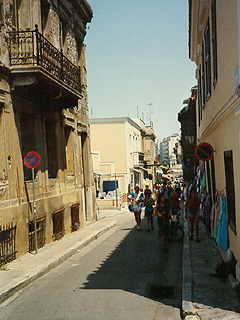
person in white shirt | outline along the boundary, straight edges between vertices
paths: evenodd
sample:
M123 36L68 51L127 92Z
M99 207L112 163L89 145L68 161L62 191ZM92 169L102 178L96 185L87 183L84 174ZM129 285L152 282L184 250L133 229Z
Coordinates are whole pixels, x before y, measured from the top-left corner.
M133 202L134 210L134 214L135 220L137 224L137 230L140 230L141 228L141 219L142 203L144 200L144 196L142 192L140 192L140 190L139 186L135 186L134 190L135 191L131 193L129 197Z

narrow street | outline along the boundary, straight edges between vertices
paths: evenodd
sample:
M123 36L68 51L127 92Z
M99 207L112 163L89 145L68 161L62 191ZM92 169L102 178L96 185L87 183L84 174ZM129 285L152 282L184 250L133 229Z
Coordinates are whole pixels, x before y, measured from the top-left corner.
M156 220L154 232L146 232L146 220L142 221L142 231L137 231L134 227L134 222L131 212L126 217L108 232L76 254L59 266L24 289L2 304L1 311L1 318L6 320L29 319L53 319L57 320L64 319L82 319L86 320L111 319L180 319L182 275L182 243L169 243L169 251L165 253L160 240L157 236Z

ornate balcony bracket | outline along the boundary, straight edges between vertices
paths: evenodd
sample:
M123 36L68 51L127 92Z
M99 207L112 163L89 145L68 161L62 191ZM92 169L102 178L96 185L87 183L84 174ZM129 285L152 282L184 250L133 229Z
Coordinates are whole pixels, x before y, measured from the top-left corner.
M34 84L36 82L37 78L35 75L31 74L27 75L29 74L17 74L16 76L15 74L12 84L13 88L15 86L25 86Z

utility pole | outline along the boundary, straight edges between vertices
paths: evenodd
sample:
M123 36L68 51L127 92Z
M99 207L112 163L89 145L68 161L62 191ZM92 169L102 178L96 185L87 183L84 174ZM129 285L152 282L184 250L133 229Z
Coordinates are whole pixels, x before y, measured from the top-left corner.
M118 201L117 188L117 182L116 178L117 174L115 172L115 186L116 200L116 207L118 207Z

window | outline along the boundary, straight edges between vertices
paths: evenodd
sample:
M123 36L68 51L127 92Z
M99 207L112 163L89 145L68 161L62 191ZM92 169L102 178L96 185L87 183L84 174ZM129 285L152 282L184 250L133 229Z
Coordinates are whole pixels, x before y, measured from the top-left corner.
M0 26L4 25L4 12L3 9L4 11L3 6L3 0L0 0Z
M65 139L66 151L66 155L67 171L69 176L73 176L74 174L74 136L73 129L70 127L65 127Z
M79 203L76 204L71 206L71 231L73 232L78 230L80 225L79 212L79 207L80 207Z
M216 0L212 0L212 12L211 10L212 16L212 49L213 75L213 85L215 86L218 77L217 64L217 35L216 18Z
M36 151L35 146L35 117L33 113L21 113L20 116L21 139L22 154L22 158L30 151ZM24 164L24 179L25 181L33 179L32 178L32 170L27 167Z
M209 20L208 22L205 30L204 39L204 52L205 74L206 84L205 82L206 90L206 100L208 100L210 98L211 94L211 63L210 44L210 31Z
M1 266L15 259L16 259L16 252L17 254L16 245L16 224L12 222L6 225L0 226L0 266Z
M46 220L46 216L42 216L42 217L37 218L36 222L37 240L37 244L38 248L40 248L44 247L46 238L45 233ZM34 221L29 221L28 225L29 239L29 252L34 252L32 251L36 250L35 241L35 230Z
M47 24L48 17L50 8L50 6L48 2L48 1L45 0L41 0L41 16L42 30L44 31Z
M226 185L227 203L227 207L229 224L232 229L235 233L236 235L236 218L235 197L234 177L233 158L233 154L232 150L228 151L225 151L224 153L225 171Z
M61 49L64 49L65 40L67 35L67 23L60 18L60 41Z
M199 123L198 121L199 127L202 117L202 110L205 105L207 100L210 98L212 85L212 83L214 88L217 81L218 76L217 59L217 33L216 10L216 0L212 0L211 13L211 25L209 19L208 19L204 34L204 40L202 44L202 59L201 64L199 69L198 92L198 117Z
M52 119L47 119L46 124L46 137L47 145L48 165L48 174L49 178L55 178L57 177L58 167L57 145L56 128L56 122Z
M202 97L202 107L204 107L206 102L206 98L205 91L206 93L205 86L205 70L204 66L205 66L204 58L204 54L205 50L204 51L204 47L202 44L202 58L201 75L201 83L202 95L201 93Z
M61 239L64 235L65 234L64 223L64 211L63 209L58 211L52 214L53 226L53 241Z
M201 69L201 65L199 71L198 88L198 123L199 127L202 119L202 105L203 107L202 100L202 82Z

